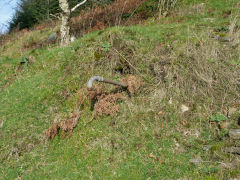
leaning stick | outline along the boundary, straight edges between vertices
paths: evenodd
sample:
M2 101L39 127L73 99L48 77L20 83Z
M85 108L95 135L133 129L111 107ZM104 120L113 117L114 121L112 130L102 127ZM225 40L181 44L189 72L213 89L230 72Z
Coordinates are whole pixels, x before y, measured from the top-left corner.
M88 82L88 86L87 84L88 89L92 89L93 85L94 80L95 81L102 82L106 83L120 86L124 88L127 88L128 86L126 84L119 82L108 79L106 79L100 76L94 76L90 78Z

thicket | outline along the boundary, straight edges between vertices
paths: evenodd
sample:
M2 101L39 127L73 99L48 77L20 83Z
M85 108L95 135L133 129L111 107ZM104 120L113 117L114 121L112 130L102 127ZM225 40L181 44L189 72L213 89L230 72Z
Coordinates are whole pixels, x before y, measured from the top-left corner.
M89 29L102 29L94 26L101 26L103 27L123 24L119 22L126 20L131 17L138 12L138 19L144 19L152 15L158 10L159 10L160 15L169 10L176 5L177 0L125 0L121 1L117 0L88 0L86 4L73 13L72 16L78 16L73 21L73 28L78 37L79 33L77 32L80 30L89 31ZM20 0L19 5L14 16L9 24L9 28L10 32L15 29L20 30L31 27L44 21L52 21L59 17L60 13L59 3L58 0ZM81 0L68 0L70 7L72 7L77 4ZM146 6L138 7L144 3ZM84 9L86 11L79 12Z
M58 0L20 0L18 7L14 16L9 24L9 30L11 31L15 29L21 30L22 29L26 28L30 28L36 24L45 21L50 21L56 19L60 12L59 4ZM76 13L79 13L80 10L87 7L90 8L94 5L92 4L101 5L106 4L111 2L114 0L89 0L88 3L79 9ZM80 0L68 0L70 7L72 7L77 4Z

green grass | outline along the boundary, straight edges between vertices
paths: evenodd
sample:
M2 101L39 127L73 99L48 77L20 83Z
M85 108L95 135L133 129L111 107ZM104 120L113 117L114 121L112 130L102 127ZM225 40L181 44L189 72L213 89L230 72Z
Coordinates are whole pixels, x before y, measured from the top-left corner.
M206 7L200 15L194 13L190 16L187 12L185 20L177 23L172 16L157 20L155 19L146 25L139 25L127 27L114 27L86 35L66 48L54 47L46 47L41 49L25 50L19 53L18 49L29 41L29 36L37 35L36 39L41 39L41 32L33 32L22 37L20 41L10 42L0 49L1 54L0 61L0 122L4 123L0 130L0 169L1 179L131 179L176 179L181 178L204 179L221 179L233 177L239 177L240 167L230 168L221 167L221 163L229 163L234 157L222 152L223 147L237 144L229 140L226 136L225 130L219 130L215 122L211 122L211 118L223 113L227 107L237 106L237 112L226 120L234 127L237 127L235 121L239 114L239 85L236 78L239 74L240 67L238 63L231 63L239 60L239 45L234 49L231 45L222 43L211 37L216 35L215 29L223 27L229 27L234 18L240 11L234 6L238 1L212 0L206 3ZM77 107L79 95L83 90L88 79L94 75L101 75L105 77L119 79L127 75L112 70L117 67L123 55L139 72L132 70L135 76L141 76L145 84L138 93L131 97L123 93L127 99L120 103L120 114L116 117L96 117L91 122L92 114L89 100L85 101L82 107ZM82 110L78 124L70 138L62 139L58 135L51 143L45 139L44 133L55 120L60 121L68 116L75 110ZM29 57L30 64L18 71L19 61L23 57ZM178 8L175 13L186 13L184 10L202 2L196 0L185 7ZM204 160L197 166L188 161L199 156ZM233 9L233 15L223 19L222 12L229 9ZM180 108L183 103L190 107L190 111L182 114ZM210 151L203 151L204 145L212 145ZM164 78L160 72L163 65L167 74ZM215 7L214 14L209 13L207 8ZM206 20L209 16L216 19L212 22ZM95 57L96 52L101 53L101 59ZM47 37L48 32L42 32L43 36ZM110 44L107 49L102 46ZM115 87L105 86L111 90ZM122 54L116 53L115 48ZM235 38L236 33L230 36ZM159 115L160 110L163 114Z

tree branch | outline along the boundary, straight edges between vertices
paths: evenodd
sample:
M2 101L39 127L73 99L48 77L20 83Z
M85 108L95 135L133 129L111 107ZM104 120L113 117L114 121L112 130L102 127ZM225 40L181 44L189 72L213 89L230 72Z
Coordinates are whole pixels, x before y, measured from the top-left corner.
M87 0L85 0L75 6L71 9L71 12L75 11L77 8L85 3L86 3Z
M50 16L52 16L60 20L61 20L61 17L53 14L50 14Z

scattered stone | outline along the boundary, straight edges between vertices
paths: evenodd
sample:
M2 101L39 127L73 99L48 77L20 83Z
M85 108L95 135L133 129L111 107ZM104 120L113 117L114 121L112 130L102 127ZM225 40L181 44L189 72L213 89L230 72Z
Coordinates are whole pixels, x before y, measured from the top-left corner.
M211 145L207 145L203 147L203 151L207 151L211 149L212 146Z
M240 160L238 158L234 158L234 160L230 162L221 163L220 167L230 169L234 169L238 168L240 164Z
M239 140L240 138L240 129L232 129L229 131L229 135L231 139Z
M189 111L189 107L183 104L181 107L182 114L183 113Z
M57 33L52 33L48 38L49 43L50 42L54 42L57 38Z
M236 154L240 155L240 147L228 147L226 148L225 149L226 154L227 153Z

